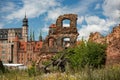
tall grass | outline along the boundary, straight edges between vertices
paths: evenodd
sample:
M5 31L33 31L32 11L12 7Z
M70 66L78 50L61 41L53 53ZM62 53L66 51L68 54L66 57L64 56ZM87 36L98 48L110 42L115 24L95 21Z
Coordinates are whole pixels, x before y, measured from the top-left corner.
M75 71L75 72L71 70L69 71L67 71L63 73L61 73L58 71L46 74L42 73L43 74L36 72L36 75L30 76L29 75L28 71L13 70L9 72L2 74L4 73L0 73L0 80L120 80L120 66L111 66L109 67L108 67L100 69L92 69L87 67L81 70L77 71Z

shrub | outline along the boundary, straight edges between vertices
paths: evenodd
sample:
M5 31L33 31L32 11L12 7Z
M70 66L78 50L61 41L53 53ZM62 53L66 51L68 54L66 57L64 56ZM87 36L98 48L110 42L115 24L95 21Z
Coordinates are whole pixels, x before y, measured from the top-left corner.
M68 57L71 67L76 69L77 67L77 69L82 68L84 68L86 65L90 67L96 68L100 67L105 64L105 60L106 56L105 54L106 46L107 45L101 44L90 42L86 42L85 44L84 40L82 43L74 48L71 48L67 50L67 54L66 57Z
M5 73L5 67L3 65L2 61L0 59L0 72Z
M32 62L32 65L29 66L28 71L28 75L31 76L35 76L36 74L35 64L36 63Z

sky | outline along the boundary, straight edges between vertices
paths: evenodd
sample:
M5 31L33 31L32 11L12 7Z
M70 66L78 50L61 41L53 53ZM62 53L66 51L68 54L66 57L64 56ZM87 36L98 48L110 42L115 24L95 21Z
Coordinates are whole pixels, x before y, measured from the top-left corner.
M40 33L40 31L41 31L44 38L48 35L49 26L56 23L56 19L61 15L66 14L78 14L77 27L79 33L78 40L82 39L80 38L88 39L90 33L93 32L99 32L103 35L106 35L111 32L112 28L120 24L120 0L0 0L0 28L21 28L22 26L22 21L26 12L26 15L28 19L29 29L29 34L31 29L32 32L33 30L35 34L35 38L37 41Z

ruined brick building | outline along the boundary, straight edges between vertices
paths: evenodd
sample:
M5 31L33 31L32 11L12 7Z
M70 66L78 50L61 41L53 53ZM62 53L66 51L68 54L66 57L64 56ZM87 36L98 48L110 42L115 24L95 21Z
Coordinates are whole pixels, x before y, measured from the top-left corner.
M97 32L93 33L90 34L90 36L89 40L92 41L99 43L105 44L109 45L108 46L106 50L106 54L107 58L106 63L108 65L116 64L120 64L120 23L118 26L114 27L111 33L106 36L102 36L101 34Z
M30 62L28 61L37 61L38 59L38 57L49 58L53 55L66 48L70 46L74 46L76 42L78 34L77 29L77 15L75 14L65 14L60 16L59 16L56 21L56 24L51 24L49 28L49 33L46 37L45 40L42 40L42 36L40 34L39 41L36 41L28 40L28 20L25 15L25 18L23 20L23 24L22 28L16 28L0 29L0 57L3 62L8 63L8 62L15 63L21 63L26 65ZM67 27L63 25L63 21L66 20L66 19L70 21L70 23L69 27Z

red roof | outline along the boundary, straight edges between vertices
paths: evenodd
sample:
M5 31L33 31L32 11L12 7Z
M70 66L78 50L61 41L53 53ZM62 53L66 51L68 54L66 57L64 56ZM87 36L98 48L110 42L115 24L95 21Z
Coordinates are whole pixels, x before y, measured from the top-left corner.
M20 42L20 49L24 51L28 50L27 49L27 44L26 46L27 42L22 42L24 41Z
M32 46L34 49L34 51L38 51L42 48L43 42L41 41L36 41L38 42L32 41L34 42L20 42L20 50L25 51L27 50L27 46L29 45L26 44L31 44L29 46Z
M36 48L42 48L43 41L42 43L42 41L39 41L38 43L37 41Z
M56 25L55 24L51 24L49 28L56 28Z

